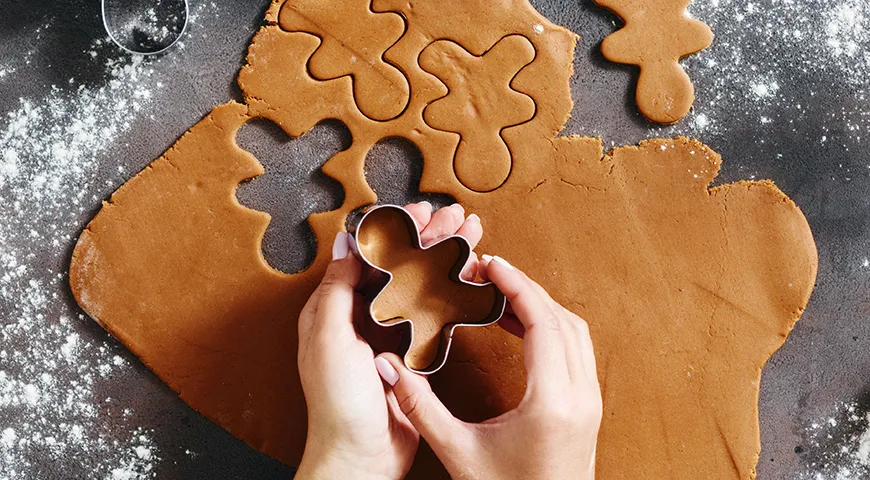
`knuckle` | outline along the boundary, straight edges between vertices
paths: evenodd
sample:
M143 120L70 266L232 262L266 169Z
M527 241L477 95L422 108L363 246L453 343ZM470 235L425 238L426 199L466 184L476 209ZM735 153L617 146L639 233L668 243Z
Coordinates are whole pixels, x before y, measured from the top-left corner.
M341 291L345 288L345 284L339 276L333 274L325 276L321 282L320 287L322 294L321 298L329 297Z
M321 288L325 290L336 287L341 284L341 279L337 273L329 271L327 271L323 277L320 284Z
M596 401L592 402L591 407L589 413L589 417L599 422L602 420L603 414L603 403L599 396Z
M574 422L583 426L600 423L603 415L603 405L600 394L593 395L587 394L585 395L579 395L574 409L575 413L575 418Z
M558 407L554 408L552 412L551 411L553 421L559 424L570 424L577 418L578 414L577 410L571 406L570 402L560 402Z
M570 413L560 409L560 410L549 411L535 423L542 432L551 432L563 430L567 427L572 426L576 423L577 412Z
M423 409L421 398L418 393L411 392L404 396L399 403L400 410L402 411L409 420L415 420L423 417Z
M576 316L570 319L569 321L576 330L577 334L579 334L579 339L584 339L591 338L591 332L588 323L581 318Z
M452 225L454 231L458 230L462 225L464 223L465 219L464 213L457 209L451 208L451 214L452 222L451 227Z
M325 351L335 340L335 335L326 328L312 328L309 342L312 346L318 349L318 351ZM322 327L322 324L317 327Z
M566 392L565 395L559 395L560 398L553 398L542 405L542 423L550 426L569 425L577 427L585 426L593 422L600 422L603 414L603 406L600 394L593 395L585 392L577 393ZM566 401L566 397L571 399Z
M556 331L561 331L561 322L558 316L553 312L549 310L542 318L540 322L543 326L549 329Z
M552 425L570 425L574 420L578 413L565 408L557 408L559 409L552 410L548 416L549 423Z
M303 333L311 331L311 329L314 323L313 319L313 315L305 313L305 314L300 315L297 327L301 338Z
M578 414L574 424L578 429L587 430L598 429L602 421L603 411L600 407L591 406Z
M563 424L570 421L575 417L577 413L574 408L573 402L564 401L564 395L550 395L543 400L539 410L542 423L549 427L555 425Z
M571 313L571 319L573 324L582 332L589 332L589 325L584 319L580 317L575 314Z

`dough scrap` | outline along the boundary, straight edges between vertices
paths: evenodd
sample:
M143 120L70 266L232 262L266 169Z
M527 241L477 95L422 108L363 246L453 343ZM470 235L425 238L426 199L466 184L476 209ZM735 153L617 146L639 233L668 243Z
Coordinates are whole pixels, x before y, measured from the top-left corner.
M368 213L356 231L357 246L364 258L374 266L392 274L392 280L381 289L371 304L370 311L374 320L384 325L393 326L410 322L412 330L412 340L404 358L406 365L413 370L429 373L438 370L447 356L454 325L486 325L495 322L504 310L505 299L492 284L481 285L464 282L459 276L471 253L468 243L458 237L449 238L423 249L419 248L419 238L410 232L413 217L397 208L383 207Z
M694 88L690 79L678 62L681 58L698 52L710 46L713 36L711 29L705 24L688 16L686 9L691 0L594 0L597 4L614 12L625 21L624 27L604 39L601 47L603 55L609 60L618 63L638 65L640 69L636 92L636 100L640 111L648 119L659 123L668 124L677 122L689 112L694 100Z
M511 153L501 136L502 130L524 123L534 117L535 105L531 98L511 88L510 83L520 70L535 59L535 48L524 36L511 35L500 40L480 57L470 54L458 44L445 40L434 42L420 54L419 63L424 70L436 76L447 86L449 93L444 97L432 102L424 111L424 119L430 127L459 134L461 138L455 154L454 167L457 178L468 188L480 192L493 191L505 182L511 170Z
M404 34L405 26L400 15L386 12L380 13L371 11L368 4L355 1L333 0L295 0L284 4L279 13L278 24L287 32L305 32L315 35L322 40L322 44L310 58L308 68L313 77L320 80L327 80L349 75L353 77L354 96L359 109L370 118L383 121L392 119L400 115L407 104L409 96L409 84L401 71L383 59L384 53ZM351 17L355 22L347 22Z
M350 76L321 81L310 76L305 65L322 42L312 34L284 31L276 24L282 1L276 1L267 13L268 25L257 32L239 78L246 102L219 105L152 164L117 190L80 236L70 266L70 284L78 303L193 407L257 449L288 464L299 464L306 433L306 410L296 368L296 317L330 261L329 245L351 211L377 201L362 170L369 148L383 138L401 136L417 144L425 159L421 190L449 194L481 218L486 232L478 251L501 255L541 283L556 300L590 322L605 405L596 466L598 479L752 478L760 449L757 403L761 369L801 315L814 285L818 257L809 226L797 206L770 182L739 182L708 189L719 169L720 157L700 142L684 138L651 140L604 154L601 139L557 136L572 108L569 85L576 36L539 15L526 0L373 1L372 10L388 8L404 16L408 30L384 56L404 72L412 88L406 110L394 120L377 123L357 108ZM510 86L535 100L537 113L531 120L502 132L513 158L508 181L490 193L472 192L457 179L453 169L457 135L430 128L423 119L424 107L447 93L443 84L416 63L421 51L436 40L447 38L478 57L507 35L522 35L536 47L535 60L520 71ZM272 119L291 136L300 136L326 117L344 121L355 141L328 161L322 171L344 185L346 202L338 209L309 216L319 252L311 267L289 276L270 268L259 248L270 216L242 207L233 196L239 182L263 173L262 166L233 142L238 128L256 116ZM522 397L525 385L520 340L495 327L457 330L447 365L429 380L453 413L468 421L482 420L512 409ZM446 478L430 450L422 447L409 478Z

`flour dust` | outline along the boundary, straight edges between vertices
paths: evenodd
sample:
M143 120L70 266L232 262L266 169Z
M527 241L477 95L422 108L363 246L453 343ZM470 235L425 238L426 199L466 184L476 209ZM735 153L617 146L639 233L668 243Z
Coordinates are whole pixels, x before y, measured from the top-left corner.
M808 461L805 472L801 475L800 480L856 480L870 478L870 412L863 411L857 404L850 403L839 406L836 412L828 418L812 423L805 428L805 443L796 448L795 452L806 456Z
M153 97L164 87L154 69L163 62L172 62L172 54L155 59L123 54L107 39L98 39L83 56L100 63L105 75L99 86L76 84L74 80L40 98L20 98L16 108L0 117L0 321L0 480L44 478L45 458L69 462L71 458L92 478L127 480L153 478L160 455L149 429L135 423L135 412L104 393L109 384L132 369L117 343L94 339L92 321L70 306L66 271L70 250L82 223L102 199L94 193L106 190L105 170L114 168L120 178L130 174L110 165L104 155L129 133L135 120L149 115ZM14 81L16 71L34 55L29 51L16 62L0 65L0 82ZM51 29L50 22L38 29Z

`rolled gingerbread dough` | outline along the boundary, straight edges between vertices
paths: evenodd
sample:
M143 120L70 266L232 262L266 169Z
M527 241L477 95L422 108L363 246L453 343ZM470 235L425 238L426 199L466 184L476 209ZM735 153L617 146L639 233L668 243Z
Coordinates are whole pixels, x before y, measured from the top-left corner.
M329 244L352 210L377 201L362 172L366 152L381 139L401 135L417 145L425 157L422 190L450 194L482 219L485 235L478 250L503 256L543 285L555 299L590 322L605 407L597 454L598 479L752 478L760 450L757 405L761 367L783 342L808 301L816 275L817 256L810 229L799 209L770 182L740 182L709 189L721 163L719 156L700 142L684 138L651 140L604 154L599 138L557 137L572 108L569 86L575 35L540 16L525 0L441 0L437 1L345 0L405 19L405 34L380 56L403 73L411 87L407 107L395 120L374 121L360 111L353 94L372 90L355 87L353 74L323 81L311 77L306 64L323 41L311 32L289 31L281 24L282 1L276 1L267 13L268 24L256 34L239 79L246 101L218 106L145 170L118 189L80 236L70 267L70 285L80 305L133 352L190 405L255 448L289 464L298 464L304 445L307 415L296 369L296 318L329 262ZM257 160L234 143L235 131L256 116L272 119L290 135L299 137L324 118L341 119L353 135L353 146L330 159L322 169L345 187L345 202L338 210L311 215L309 221L318 241L318 255L310 268L291 276L270 268L259 247L270 216L240 206L233 193L240 182L264 172ZM457 179L453 164L459 139L455 133L433 129L422 117L427 104L448 94L443 81L419 67L419 53L436 40L449 40L478 57L511 34L525 37L536 49L535 59L515 75L510 87L529 96L536 105L533 119L500 131L513 162L507 180L490 193L476 193ZM457 330L448 364L429 381L454 414L472 422L508 411L521 399L525 384L520 341L496 327ZM409 478L445 478L432 454L423 446ZM332 28L355 25L364 18L344 18ZM478 183L487 185L485 169Z

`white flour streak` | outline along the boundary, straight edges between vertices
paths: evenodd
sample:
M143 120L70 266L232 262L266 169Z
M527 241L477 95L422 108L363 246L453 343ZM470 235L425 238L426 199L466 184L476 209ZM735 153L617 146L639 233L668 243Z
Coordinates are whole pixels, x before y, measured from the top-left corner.
M810 459L808 469L799 479L804 480L853 480L870 478L870 413L860 411L856 404L847 404L839 407L838 411L831 417L811 424L806 430L806 445L799 447L800 453L808 455Z
M130 132L135 119L149 115L153 95L163 88L154 67L163 62L171 62L172 55L155 59L120 54L108 40L97 40L83 56L105 68L104 79L100 86L78 85L72 80L61 88L54 87L44 98L20 98L17 107L0 118L0 313L0 438L0 480L44 477L45 466L32 463L52 458L81 467L88 478L126 480L154 478L159 455L147 430L132 423L136 413L125 405L114 405L104 391L130 366L120 355L116 344L93 339L91 320L71 309L65 269L71 246L87 212L100 204L95 192L104 192L107 180L117 177L120 168L106 163L105 153ZM30 54L19 60L20 64L0 65L0 81L11 81L14 71L30 62ZM34 31L37 50L41 34L52 26L50 22Z
M21 97L18 107L0 121L0 216L4 219L0 226L0 309L5 315L0 320L0 469L0 479L35 478L38 466L31 463L40 451L59 458L82 457L99 460L92 474L110 479L118 465L133 478L145 478L152 470L154 455L136 456L133 449L150 445L146 431L120 442L112 436L99 403L107 401L97 393L101 382L109 381L124 366L115 363L112 347L82 339L76 328L88 320L71 311L66 302L66 278L62 267L82 212L96 203L88 187L97 182L100 157L115 140L130 129L131 119L148 107L155 83L151 78L153 68L140 57L119 57L106 62L106 85L94 88L79 86L71 92L55 88L46 98L34 100ZM94 47L101 50L105 44L99 40Z
M827 22L826 29L827 43L831 49L831 53L836 57L846 56L855 58L861 51L860 41L868 36L865 25L866 21L864 11L867 7L865 2L852 1L837 5L827 13Z
M850 136L857 139L870 127L870 111L866 97L870 92L870 6L865 0L760 0L749 2L738 0L695 0L688 6L692 16L710 25L716 37L710 48L687 58L684 63L695 84L697 97L693 112L675 127L655 127L650 130L650 135L669 136L676 134L695 135L702 139L715 136L726 137L732 132L723 131L734 119L717 118L717 112L725 112L729 117L740 118L741 129L754 120L759 126L787 126L807 113L808 106L795 99L800 95L814 96L824 92L806 91L807 85L795 85L797 74L806 81L836 72L835 85L824 85L844 94L842 108L830 112L831 123L845 123ZM774 109L781 114L772 116ZM740 96L733 92L747 92Z

